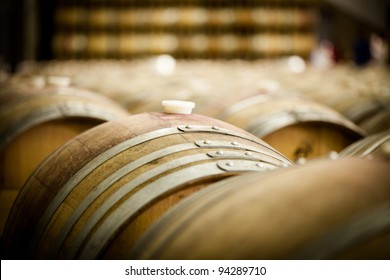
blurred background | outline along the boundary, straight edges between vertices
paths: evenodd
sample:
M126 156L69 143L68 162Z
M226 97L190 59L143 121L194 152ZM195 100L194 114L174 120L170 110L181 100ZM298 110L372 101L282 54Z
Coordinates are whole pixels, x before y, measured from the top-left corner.
M262 58L276 58L288 55L297 55L309 60L314 52L330 51L334 61L353 60L360 66L372 59L383 61L387 59L387 47L390 35L390 0L246 0L242 1L222 0L213 1L195 0L178 1L172 0L147 0L143 1L127 0L2 0L1 5L1 33L0 59L3 68L13 73L21 62L60 59L132 59L161 54L168 54L176 58L237 59L252 60Z

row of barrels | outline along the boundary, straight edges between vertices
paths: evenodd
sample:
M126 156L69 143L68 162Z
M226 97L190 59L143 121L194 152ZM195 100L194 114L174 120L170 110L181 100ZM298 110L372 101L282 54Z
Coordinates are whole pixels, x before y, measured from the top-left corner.
M47 158L32 170L26 171L30 176L24 184L15 188L19 194L9 215L2 239L3 258L83 259L164 258L182 259L219 258L376 258L389 256L388 240L389 164L389 131L369 136L365 131L336 111L303 97L281 92L262 92L255 94L226 96L222 93L214 95L216 99L197 97L199 114L184 115L160 112L161 100L135 106L146 113L131 113L131 106L127 108L105 97L72 87L53 85L53 77L42 80L34 77L35 88L16 80L2 86L1 99L5 114L1 137L5 139L2 153L8 153L14 159L3 166L10 167L20 176L23 169L14 163L28 161L21 149L26 145L35 143L35 147L26 149L31 153L39 153L39 147L49 145L51 133L59 137L59 132L38 129L44 122L51 122L55 129L67 130L72 120L78 125L81 119L94 119L95 123L83 129L72 130L73 134L47 154ZM18 137L27 139L18 146L19 155L8 148ZM55 120L42 116L54 111L62 112L52 115ZM25 124L33 116L41 116L31 124ZM90 99L78 99L77 94ZM37 134L35 139L26 133ZM356 224L360 230L355 233Z
M300 54L307 57L310 52L315 46L315 39L311 32L261 32L248 35L236 34L232 32L228 32L221 34L217 34L201 32L195 33L155 32L146 33L138 32L120 32L116 33L102 32L95 32L85 33L77 31L72 31L68 32L57 32L53 39L53 51L58 58L83 58L106 57L121 58L162 54L168 54L185 57L210 56L222 57L227 55L255 57L264 56L277 56L295 53Z
M308 57L314 46L315 39L313 33L316 16L316 4L312 1L289 2L281 3L273 1L266 3L251 2L239 3L232 1L213 3L200 2L172 3L167 2L157 3L153 1L140 3L128 2L113 2L94 5L77 1L77 3L61 2L56 5L54 18L55 30L52 40L52 49L55 57L60 59L83 58L132 58L165 53L184 58L215 57L244 57L248 58L271 57L295 53Z
M181 29L179 28L216 27L240 26L261 27L272 27L281 28L286 27L291 29L302 28L310 28L314 25L315 14L313 9L292 7L282 7L284 8L262 6L247 8L249 7L231 7L209 8L201 6L194 6L142 7L102 7L90 8L77 6L75 7L61 7L56 11L55 20L57 25L63 29L70 28L78 30L85 28L100 29L106 29L115 28L124 29L145 28L149 29L170 28Z
M349 65L337 65L328 69L316 69L309 64L298 73L294 71L294 65L290 65L290 60L260 61L249 62L239 61L232 61L210 62L205 60L193 61L177 60L168 75L163 75L158 71L159 55L156 59L128 61L124 60L113 63L109 60L84 63L75 61L63 62L53 62L36 67L32 66L32 72L43 74L54 73L71 77L75 86L103 93L123 104L133 113L159 109L159 100L166 99L194 100L201 103L203 108L205 97L221 95L226 96L240 95L239 99L246 98L251 93L281 91L290 94L299 95L336 110L369 133L379 132L386 127L386 123L390 121L390 87L389 70L383 67L373 65L364 69L359 69ZM104 83L97 83L95 78L104 79ZM150 77L153 81L153 86L150 86ZM148 104L146 109L141 104ZM155 104L153 109L150 104Z

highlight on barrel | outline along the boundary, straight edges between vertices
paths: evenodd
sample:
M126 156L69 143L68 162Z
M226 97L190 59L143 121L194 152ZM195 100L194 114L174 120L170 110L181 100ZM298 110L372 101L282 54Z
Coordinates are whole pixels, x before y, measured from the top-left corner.
M131 259L361 259L390 259L390 152L386 151L387 155L382 159L371 160L358 158L345 158L336 160L324 159L312 161L304 165L297 165L287 169L280 169L270 173L251 173L216 183L184 200L161 217L140 239L129 253Z
M98 258L119 259L124 258L138 237L164 212L183 198L213 183L244 172L273 170L293 165L290 161L263 141L243 130L222 121L198 114L187 114L145 113L102 124L79 135L64 145L43 162L26 183L17 200L8 220L4 233L3 244L6 258L81 259L94 259Z
M109 99L89 91L66 86L59 86L45 83L41 86L31 86L20 84L10 85L7 90L0 92L0 117L1 121L0 126L0 199L1 205L0 232L2 232L9 211L19 191L27 179L43 159L60 146L80 133L109 120L126 117L130 114L120 105Z
M356 141L362 138L366 133L355 124L333 109L304 97L296 94L279 92L268 92L267 91L256 94L243 95L241 99L234 98L230 101L223 102L224 110L216 117L242 128L264 140L291 160L296 161L304 161L310 159L328 156L331 152L339 152L346 147Z

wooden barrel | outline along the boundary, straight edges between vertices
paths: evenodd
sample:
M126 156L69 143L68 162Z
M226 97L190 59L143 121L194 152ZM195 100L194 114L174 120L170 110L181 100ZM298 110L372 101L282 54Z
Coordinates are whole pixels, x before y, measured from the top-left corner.
M69 87L58 87L48 86L40 89L36 88L29 90L20 88L15 91L4 91L0 96L1 101L0 108L0 195L1 209L0 228L2 232L9 211L17 194L27 179L40 162L61 145L80 133L104 122L129 115L125 109L109 99L91 92Z
M333 151L339 152L346 147L364 136L365 132L343 116L334 110L318 103L297 95L280 94L272 94L265 92L257 95L248 96L227 106L218 118L244 129L260 138L272 146L293 161L297 161L303 159L311 159L326 156Z
M103 258L121 258L149 225L165 211L185 196L214 182L243 172L272 170L291 165L290 161L263 141L245 131L224 122L201 115L187 115L156 113L149 113L131 116L127 118L102 124L76 137L52 154L33 174L23 188L10 214L4 233L3 242L6 258L71 258L84 258L88 259Z
M380 151L383 145L388 141L390 141L390 130L383 132L367 136L360 140L352 144L339 153L339 158L348 157L352 157L371 158L377 155L380 155Z
M335 160L323 159L268 173L253 173L230 179L214 184L183 201L160 218L140 239L129 254L129 258L138 259L315 259L335 259L340 258L355 259L377 259L390 257L390 164L388 151L387 160L371 160L356 158L350 158Z
M390 98L385 96L359 95L355 95L353 96L343 97L337 96L330 105L364 130L369 134L375 134L390 129Z
M372 95L347 94L347 96L340 95L334 96L325 102L330 106L338 111L347 117L347 118L356 123L359 123L364 120L371 117L380 111L385 109L390 106L390 101L388 98Z
M385 109L381 111L369 118L365 119L365 120L360 122L358 125L369 134L374 134L379 133L383 131L387 131L390 130L390 102L388 108Z
M5 81L0 84L0 105L4 105L5 103L10 102L18 97L22 94L29 95L33 94L37 92L41 92L46 86L46 78L42 75L12 75Z

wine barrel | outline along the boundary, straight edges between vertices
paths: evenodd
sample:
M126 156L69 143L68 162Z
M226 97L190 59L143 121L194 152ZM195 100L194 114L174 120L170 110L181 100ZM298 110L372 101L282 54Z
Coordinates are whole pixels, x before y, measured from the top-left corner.
M365 95L352 95L354 96L342 97L336 97L330 105L364 130L369 134L375 134L390 129L390 98L385 96Z
M17 194L29 176L42 160L61 145L80 133L106 121L127 116L127 111L118 104L104 97L91 92L69 87L60 87L48 86L41 88L33 88L29 90L21 87L15 91L4 91L0 96L1 101L0 108L0 198L2 206L0 228L2 232L8 213Z
M29 95L33 94L37 92L41 92L46 86L46 78L42 75L12 75L5 81L0 85L0 106L1 106L17 98L22 94Z
M339 158L348 157L352 157L371 158L376 155L380 155L380 151L382 147L386 142L390 140L390 130L383 132L367 136L360 140L352 144L339 153Z
M23 188L10 214L4 233L5 258L38 258L49 259L53 258L70 259L80 258L87 259L104 258L115 259L123 257L146 228L165 211L184 197L214 182L243 172L272 170L292 165L290 161L267 144L245 131L224 122L205 116L194 114L187 115L158 113L145 113L100 125L79 135L52 154L33 174Z
M242 128L257 136L272 146L293 161L297 161L303 159L311 159L326 156L333 151L338 152L364 136L365 132L343 116L334 110L316 102L297 95L264 92L254 95L249 95L236 102L229 105L224 110L218 117L220 119Z
M387 131L390 130L390 104L389 102L389 107L384 110L378 112L378 113L367 119L366 119L358 124L361 128L369 134L374 134L379 133L383 131Z
M367 95L351 94L347 94L347 96L332 96L323 102L325 102L344 115L353 122L358 123L376 114L376 113L389 107L390 101L389 99L383 96Z
M377 259L390 257L390 171L389 150L386 160L371 160L356 158L346 158L337 160L323 159L268 173L253 173L230 179L214 184L183 201L169 211L154 224L140 239L129 253L129 257L135 259L336 259L340 258L355 259Z

